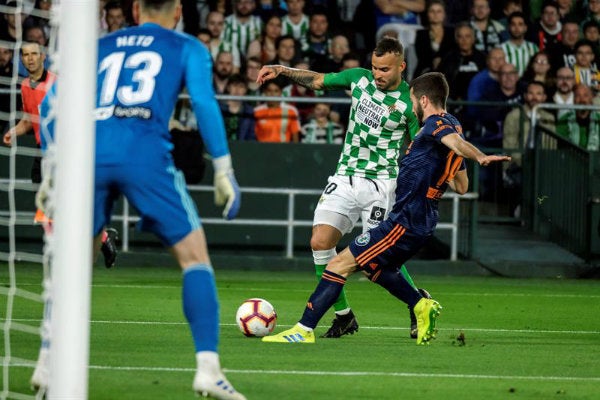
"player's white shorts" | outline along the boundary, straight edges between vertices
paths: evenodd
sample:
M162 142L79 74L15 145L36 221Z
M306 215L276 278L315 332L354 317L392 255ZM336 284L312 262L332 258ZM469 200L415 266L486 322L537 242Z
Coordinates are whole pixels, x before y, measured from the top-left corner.
M380 224L387 216L394 203L396 183L396 179L374 179L351 176L332 175L328 179L328 183L321 196L315 210L313 222L313 226L323 224L333 226L343 234L351 232L360 217L363 227L363 232Z

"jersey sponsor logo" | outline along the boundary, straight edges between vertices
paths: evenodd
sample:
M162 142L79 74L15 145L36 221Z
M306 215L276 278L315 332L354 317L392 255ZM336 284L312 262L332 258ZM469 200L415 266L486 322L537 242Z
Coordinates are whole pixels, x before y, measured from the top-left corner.
M97 121L106 120L114 116L120 118L133 118L150 119L152 116L152 111L150 108L142 107L130 107L116 106L112 106L104 107L99 107L95 109L95 116Z
M376 128L380 126L382 118L386 113L386 109L372 101L368 98L362 98L359 103L357 107L356 116L356 120L361 123L371 128Z
M370 233L368 232L366 232L356 237L355 241L356 245L360 246L364 246L368 244L370 240Z
M386 213L386 209L381 207L375 206L374 206L371 211L370 217L368 221L370 223L379 223L383 221Z

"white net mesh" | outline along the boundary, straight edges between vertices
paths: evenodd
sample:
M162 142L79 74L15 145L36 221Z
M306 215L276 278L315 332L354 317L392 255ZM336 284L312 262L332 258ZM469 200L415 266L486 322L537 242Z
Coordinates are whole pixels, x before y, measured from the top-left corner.
M46 344L50 341L49 316L50 267L53 247L52 235L45 235L42 243L42 232L52 232L47 220L42 221L43 230L34 222L35 212L34 196L39 186L31 181L29 167L40 153L31 134L17 137L13 135L11 139L12 145L0 147L0 243L0 261L2 268L0 291L0 303L3 309L2 318L3 350L0 355L2 364L2 383L0 399L31 399L44 397L43 390L35 394L29 388L29 382L36 364L41 334L42 342ZM25 117L38 122L36 115L23 115L21 105L20 83L28 73L19 56L24 40L33 31L32 27L39 27L49 39L45 51L49 60L48 69L56 72L58 59L56 49L58 19L55 12L58 8L55 0L52 11L33 8L33 2L19 0L0 7L1 19L6 20L6 31L9 35L14 34L14 40L0 40L0 134L4 133L17 125L18 121ZM54 146L50 145L46 153L46 158L42 169L47 180L54 171ZM48 184L46 208L47 215L52 215L53 203L52 186ZM7 50L13 52L11 64L3 64ZM42 125L41 134L48 134ZM50 115L54 116L56 110L52 109ZM5 34L3 39L11 39Z

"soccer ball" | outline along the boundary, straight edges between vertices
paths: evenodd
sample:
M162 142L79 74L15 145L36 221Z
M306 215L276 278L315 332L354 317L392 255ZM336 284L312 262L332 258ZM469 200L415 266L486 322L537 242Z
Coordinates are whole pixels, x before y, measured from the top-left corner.
M236 321L242 333L249 337L262 337L267 335L273 331L276 325L277 315L273 306L266 300L258 298L252 298L244 301L237 311L236 316Z

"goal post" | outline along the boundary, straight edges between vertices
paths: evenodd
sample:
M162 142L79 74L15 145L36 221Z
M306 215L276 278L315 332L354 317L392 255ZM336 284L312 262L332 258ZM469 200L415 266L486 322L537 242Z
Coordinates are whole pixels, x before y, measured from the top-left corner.
M55 250L51 274L52 278L51 295L52 300L51 321L50 370L49 399L87 398L91 299L92 239L95 127L93 113L95 106L98 23L98 0L60 0L58 11L59 28L58 41L59 68L57 84L58 109L56 123L56 165L54 235Z

